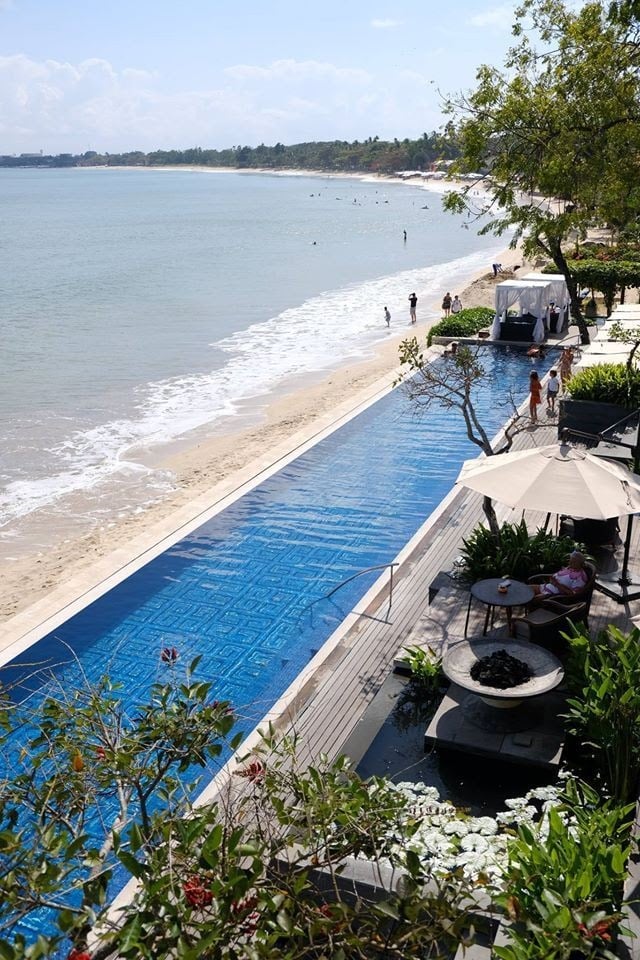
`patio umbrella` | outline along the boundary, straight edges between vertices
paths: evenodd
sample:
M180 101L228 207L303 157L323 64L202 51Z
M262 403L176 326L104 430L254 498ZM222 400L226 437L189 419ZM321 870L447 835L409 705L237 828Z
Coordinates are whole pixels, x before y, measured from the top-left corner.
M628 521L623 560L619 583L625 590L630 584L628 570L633 514L640 512L640 477L610 460L564 444L554 444L548 446L524 450L465 462L456 482L460 484L515 508L537 510L548 513L565 514L573 517L602 520L627 515ZM614 594L600 585L600 589L619 602L638 598L640 594Z
M607 459L564 444L555 444L465 462L456 482L517 509L528 509L577 517L602 520L640 512L640 478L624 467Z

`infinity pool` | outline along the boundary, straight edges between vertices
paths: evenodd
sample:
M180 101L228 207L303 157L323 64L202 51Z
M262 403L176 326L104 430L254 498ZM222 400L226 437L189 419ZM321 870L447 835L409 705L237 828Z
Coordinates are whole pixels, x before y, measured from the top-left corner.
M289 464L51 633L10 664L9 683L19 681L13 695L40 699L53 679L32 675L32 664L46 662L56 682L71 690L82 682L82 673L94 681L106 673L123 684L123 695L132 708L145 699L152 684L167 671L159 655L165 646L176 647L183 663L201 655L198 678L214 682L212 697L231 700L243 719L243 729L254 727L380 574L373 572L349 582L329 600L323 598L347 577L369 566L390 562L452 487L463 459L476 456L479 450L467 440L460 412L435 409L417 418L408 399L397 389ZM511 411L505 404L510 388L516 397L524 398L532 363L525 355L487 347L482 359L488 373L478 393L476 408L489 436L495 433ZM549 359L539 364L540 373L549 367Z
M358 570L391 561L452 487L463 460L480 452L466 437L460 412L435 408L419 418L402 391L396 390L309 450L49 634L8 666L26 676L34 662L48 662L56 679L70 689L80 681L81 670L92 680L108 672L113 679L125 681L127 700L139 703L165 666L159 659L162 647L175 645L183 661L202 654L199 676L214 681L216 699L229 699L248 719L259 720L375 580L380 571L360 577L340 589L330 601L322 599L335 587ZM523 398L532 364L524 355L487 347L482 360L487 372L475 405L489 435L493 435L511 411L504 404L510 387ZM23 695L44 681L30 677L21 684Z

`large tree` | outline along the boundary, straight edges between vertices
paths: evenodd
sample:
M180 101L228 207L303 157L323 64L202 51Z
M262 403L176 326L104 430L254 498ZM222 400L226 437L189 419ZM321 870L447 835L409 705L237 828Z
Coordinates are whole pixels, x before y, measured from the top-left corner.
M614 11L600 2L587 3L579 10L570 9L560 0L526 0L516 12L513 47L507 52L504 69L480 66L474 91L449 98L446 105L452 117L450 130L458 139L462 153L451 169L454 176L478 171L489 173L487 200L472 180L446 197L448 209L470 212L481 220L481 232L501 233L514 229L513 244L522 239L526 253L548 256L566 279L571 298L571 314L579 326L583 342L589 343L588 330L581 311L577 283L567 261L567 241L583 238L593 222L619 229L636 220L640 211L640 190L636 182L640 147L640 29L634 4L620 4Z

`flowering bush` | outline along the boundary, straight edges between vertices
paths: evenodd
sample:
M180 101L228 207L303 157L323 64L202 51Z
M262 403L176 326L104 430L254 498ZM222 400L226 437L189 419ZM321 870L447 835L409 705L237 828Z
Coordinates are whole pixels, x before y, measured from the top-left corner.
M393 787L405 801L395 828L387 833L384 849L392 862L406 860L406 850L418 856L424 879L460 870L469 881L486 885L488 889L500 889L509 864L509 843L515 835L517 826L524 824L536 832L541 841L545 837L548 823L547 813L551 809L560 808L563 802L563 786L539 787L531 790L524 797L506 800L505 809L494 817L469 815L448 802L440 799L437 788L420 783L402 782Z

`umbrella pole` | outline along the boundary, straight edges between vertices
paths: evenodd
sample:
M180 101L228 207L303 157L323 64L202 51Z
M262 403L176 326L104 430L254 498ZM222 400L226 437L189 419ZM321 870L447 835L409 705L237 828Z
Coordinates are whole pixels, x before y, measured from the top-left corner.
M625 539L624 548L623 563L620 577L618 581L621 586L626 587L631 585L632 581L628 574L628 565L630 550L631 539L633 520L633 514L629 514L627 518L627 529Z
M629 592L628 588L631 586L639 586L633 582L629 574L628 568L633 520L633 514L629 514L627 518L627 528L625 538L622 568L617 583L621 589L617 592L611 589L600 581L596 581L595 588L620 604L640 599L640 591Z

